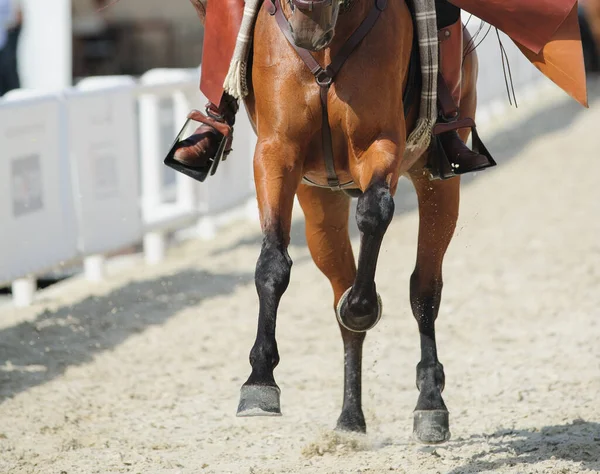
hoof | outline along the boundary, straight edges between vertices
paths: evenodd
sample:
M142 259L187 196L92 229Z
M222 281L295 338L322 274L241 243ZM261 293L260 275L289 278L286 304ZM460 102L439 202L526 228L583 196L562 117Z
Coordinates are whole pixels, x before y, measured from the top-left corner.
M438 444L446 442L450 439L449 420L449 413L445 410L416 410L414 413L414 421L413 436L416 441L425 444Z
M265 416L281 416L280 403L280 390L277 386L255 385L245 385L241 387L240 401L238 406L237 417Z
M365 317L350 317L342 315L342 307L344 303L346 303L348 296L352 288L351 287L343 294L338 303L336 310L336 316L340 324L345 328L353 332L366 332L375 327L381 318L382 314L382 301L380 296L377 292L377 311L373 318L372 316Z
M354 414L342 413L338 419L335 431L345 433L357 433L366 434L366 425L364 417L362 413Z

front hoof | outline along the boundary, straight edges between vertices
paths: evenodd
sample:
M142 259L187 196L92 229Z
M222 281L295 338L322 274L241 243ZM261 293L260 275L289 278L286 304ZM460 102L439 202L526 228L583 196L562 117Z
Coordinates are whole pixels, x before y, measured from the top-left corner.
M419 442L426 444L440 444L448 441L451 436L449 428L449 412L446 410L416 410L414 413L414 420L413 437Z
M350 314L347 302L352 286L343 294L338 303L336 310L336 316L340 324L349 331L356 332L366 332L375 327L381 318L382 314L382 301L380 296L377 292L377 305L376 310L372 315L362 316L358 316Z
M259 385L243 385L241 388L240 401L238 406L237 417L265 416L281 416L280 403L280 390L277 386Z
M363 413L355 413L343 412L340 416L337 421L336 429L335 430L339 432L344 432L359 433L366 434L366 424Z

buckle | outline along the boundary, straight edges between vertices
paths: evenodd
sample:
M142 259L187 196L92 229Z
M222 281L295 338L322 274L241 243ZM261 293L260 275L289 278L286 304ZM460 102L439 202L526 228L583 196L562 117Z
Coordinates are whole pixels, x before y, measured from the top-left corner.
M321 69L315 76L316 81L319 86L322 87L330 87L333 82L333 77L332 77L327 69Z

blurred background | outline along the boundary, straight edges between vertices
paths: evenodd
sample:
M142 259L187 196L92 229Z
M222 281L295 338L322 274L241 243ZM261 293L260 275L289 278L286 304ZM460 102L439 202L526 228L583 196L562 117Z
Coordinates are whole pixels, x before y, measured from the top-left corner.
M2 0L5 9L9 9L7 28L9 37L5 48L15 60L20 81L24 88L69 85L84 77L103 75L140 75L152 68L181 68L196 67L201 62L203 30L188 1L166 2L159 0L123 0L103 9L109 2L105 0L82 0L42 2L23 0ZM53 71L42 81L40 71L44 65L52 66ZM0 91L4 93L15 87L14 79ZM39 54L42 47L47 54ZM3 69L15 67L6 64Z

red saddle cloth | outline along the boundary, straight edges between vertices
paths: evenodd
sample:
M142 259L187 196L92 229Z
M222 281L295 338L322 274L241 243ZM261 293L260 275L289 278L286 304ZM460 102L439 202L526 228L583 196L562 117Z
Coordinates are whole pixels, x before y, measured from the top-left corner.
M487 22L507 34L516 44L525 56L546 76L581 104L587 107L587 92L583 52L579 28L577 0L448 0L453 4ZM207 4L201 89L212 103L219 104L223 91L223 82L228 71L244 9L244 0L209 0Z
M587 94L585 69L578 17L578 0L449 0L449 2L476 16L507 34L515 43L526 57L547 77L587 108Z

